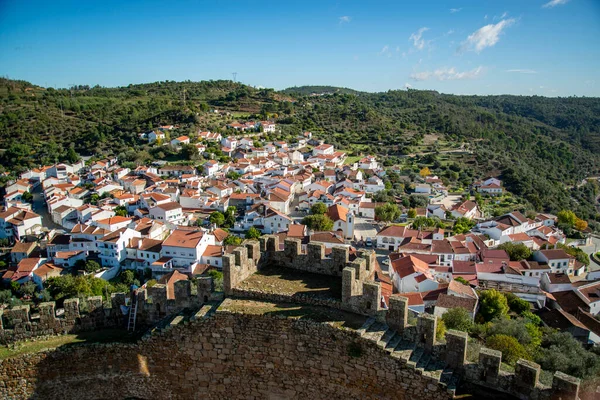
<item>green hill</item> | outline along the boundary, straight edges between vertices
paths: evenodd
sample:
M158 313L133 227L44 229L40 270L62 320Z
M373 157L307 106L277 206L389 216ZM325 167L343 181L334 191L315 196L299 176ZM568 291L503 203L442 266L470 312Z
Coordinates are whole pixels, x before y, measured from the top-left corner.
M473 179L489 175L500 175L509 189L534 209L556 212L564 208L574 209L583 219L600 219L594 202L599 190L595 184L580 185L583 178L600 175L600 98L547 98L536 96L460 96L440 94L432 91L401 90L378 93L368 93L328 86L302 86L278 92L271 89L259 89L230 81L177 82L167 81L113 88L79 86L71 89L42 88L26 82L0 79L0 160L5 169L17 172L31 166L69 159L73 154L70 148L83 155L119 155L122 161L138 163L169 156L139 138L139 134L163 124L178 124L181 134L192 134L199 129L222 130L227 122L240 118L275 118L282 131L282 138L288 140L307 130L355 156L370 153L381 155L387 166L400 164L409 172L427 166L455 187L466 189ZM215 109L232 113L220 115L208 111Z

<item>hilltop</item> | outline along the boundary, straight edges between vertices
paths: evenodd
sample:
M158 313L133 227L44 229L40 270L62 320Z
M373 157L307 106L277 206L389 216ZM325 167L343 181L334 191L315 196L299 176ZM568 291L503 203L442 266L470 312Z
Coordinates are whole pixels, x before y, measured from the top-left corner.
M467 184L475 177L501 176L509 190L538 209L554 212L564 208L575 209L583 218L593 219L598 213L594 206L598 188L580 184L584 178L597 175L600 170L600 98L547 98L536 96L457 96L428 91L398 90L379 93L369 93L328 86L303 86L283 90L261 89L230 81L175 82L167 81L112 88L79 86L68 89L43 88L26 82L1 79L0 84L0 145L3 167L9 171L21 171L26 167L66 160L75 157L71 148L80 155L91 156L119 155L128 161L150 161L158 156L139 135L163 124L176 124L184 134L194 135L199 128L225 132L225 125L234 120L272 118L281 128L281 139L290 140L307 129L355 157L370 153L385 157L385 166L400 165L415 169L427 165L446 178Z

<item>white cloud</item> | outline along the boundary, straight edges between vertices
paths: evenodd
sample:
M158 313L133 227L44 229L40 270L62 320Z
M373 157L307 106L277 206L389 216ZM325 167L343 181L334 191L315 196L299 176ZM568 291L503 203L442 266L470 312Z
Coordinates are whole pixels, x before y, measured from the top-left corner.
M408 89L412 88L412 85L408 83L405 83L404 87L406 88L404 89Z
M500 36L504 29L512 25L516 21L512 18L510 19L503 20L495 24L489 24L479 29L472 34L468 36L467 40L463 44L459 50L463 51L468 50L473 50L479 53L485 48L494 46L499 40Z
M508 16L508 12L504 12L500 17L500 19L504 19Z
M484 20L487 20L488 19L488 15L487 14L484 16Z
M340 24L347 23L351 22L352 18L349 16L343 16L339 17L339 22Z
M410 35L409 40L413 40L413 44L416 49L421 50L425 47L426 43L424 39L422 37L423 33L430 29L426 27L421 27L417 32L413 33Z
M389 56L389 47L390 46L387 45L383 46L382 50L377 54L380 56L382 56L388 54Z
M450 11L450 13L456 13L461 11L463 9L461 8L451 8Z
M529 69L508 69L510 70L506 70L506 72L514 73L529 74L537 74L537 71Z
M439 68L433 71L429 71L417 72L410 75L411 79L418 81L422 81L432 79L440 81L454 80L477 79L484 71L484 67L480 66L472 70L461 72L457 71L454 67L445 67Z
M541 7L546 8L552 8L558 5L562 5L566 4L569 0L552 0L547 3L546 3Z

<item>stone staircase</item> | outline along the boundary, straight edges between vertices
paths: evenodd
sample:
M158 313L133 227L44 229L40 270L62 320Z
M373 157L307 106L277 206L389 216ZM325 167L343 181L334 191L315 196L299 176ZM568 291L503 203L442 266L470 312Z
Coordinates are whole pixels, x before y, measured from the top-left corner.
M389 353L391 357L398 359L410 369L414 369L417 373L430 378L445 386L450 394L454 396L461 376L455 371L447 367L447 363L443 360L439 359L411 340L407 340L402 334L390 328L385 323L377 321L373 318L369 318L357 332L365 339L375 342L377 346Z

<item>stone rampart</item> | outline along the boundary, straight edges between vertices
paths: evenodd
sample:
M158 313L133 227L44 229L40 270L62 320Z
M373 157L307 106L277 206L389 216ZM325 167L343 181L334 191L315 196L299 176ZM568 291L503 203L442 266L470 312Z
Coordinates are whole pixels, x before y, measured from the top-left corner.
M187 308L195 308L214 298L212 278L200 278L194 284L189 280L175 282L174 287L174 299L169 299L167 295L167 289L165 285L157 284L148 288L141 288L128 295L124 293L115 293L111 295L110 303L104 303L101 296L89 297L84 300L76 299L68 299L63 302L63 309L56 309L56 302L40 303L37 312L33 312L29 306L19 306L8 309L0 309L0 343L4 344L26 339L32 339L37 337L118 327L126 327L127 315L127 309L123 312L121 306L132 307L137 302L136 326L140 328L147 327L154 324L167 316L175 314Z
M146 336L135 344L81 345L12 358L0 362L0 398L89 399L114 398L180 399L195 398L314 398L445 399L454 397L455 384L440 376L448 373L471 386L502 393L511 398L542 400L558 399L577 400L580 380L559 372L555 374L551 388L539 384L540 365L523 360L518 360L514 374L500 370L501 353L485 348L480 351L478 364L466 361L467 334L450 330L441 344L436 339L437 317L426 314L419 316L416 326L407 325L408 300L400 296L392 296L385 324L370 319L369 325L358 330L342 329L327 324L268 315L245 314L220 311L211 316L204 314L189 321L177 316L161 333Z
M380 399L446 399L451 397L444 386L427 377L418 374L398 360L388 356L385 351L351 331L344 330L306 320L295 320L269 316L217 312L214 316L198 321L177 325L166 331L136 344L85 345L22 356L0 362L0 397L15 399L103 399L107 398L172 399L206 398L211 399L290 399L309 398L347 399L351 398Z
M300 239L285 239L283 251L280 249L279 238L273 235L266 235L260 238L260 245L254 241L250 241L236 248L232 254L223 255L224 290L226 295L231 295L256 298L260 300L274 300L275 296L255 290L241 290L237 287L245 279L256 272L264 265L272 265L317 274L341 277L342 285L342 294L341 303L332 299L330 306L361 314L375 316L381 312L381 285L373 280L376 259L374 251L360 251L357 258L350 263L349 258L349 248L340 246L332 248L330 257L325 255L325 245L321 243L308 243L306 254L302 251ZM294 297L296 302L320 305L308 296L300 294L296 296L283 296ZM250 254L258 255L251 258Z

